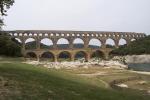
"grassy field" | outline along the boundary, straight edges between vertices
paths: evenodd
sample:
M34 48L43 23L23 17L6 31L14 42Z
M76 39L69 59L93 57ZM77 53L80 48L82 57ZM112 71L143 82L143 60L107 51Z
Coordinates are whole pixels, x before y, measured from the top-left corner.
M84 69L70 70L59 70L49 69L21 63L12 61L7 62L1 61L0 64L0 100L134 100L150 100L150 96L142 94L141 92L137 91L122 91L114 90L110 88L105 88L105 83L102 82L102 80L106 82L108 81L108 82L113 79L113 76L107 76L99 77L101 76L91 77L87 77L79 75L77 74L86 73L92 73L96 71L98 71L98 69L94 69L88 70ZM114 70L114 72L111 72L111 70L107 70L110 74L115 76L116 71L118 70ZM126 73L125 73L123 74L122 75L122 77L125 77ZM115 78L119 77L117 74ZM118 72L120 76L121 76L121 73ZM134 74L129 74L132 75L136 75Z

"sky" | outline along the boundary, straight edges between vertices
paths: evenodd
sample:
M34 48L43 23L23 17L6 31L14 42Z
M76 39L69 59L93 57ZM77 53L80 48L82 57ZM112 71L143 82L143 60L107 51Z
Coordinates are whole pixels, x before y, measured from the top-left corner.
M132 32L140 32L148 34L150 34L150 0L15 0L15 2L13 6L7 12L8 16L4 17L5 25L3 28L5 30L64 30L85 31L111 31Z

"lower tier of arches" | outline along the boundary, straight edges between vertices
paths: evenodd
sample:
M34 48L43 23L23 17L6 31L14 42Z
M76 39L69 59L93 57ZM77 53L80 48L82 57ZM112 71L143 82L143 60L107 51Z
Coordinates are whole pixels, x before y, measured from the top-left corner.
M107 59L109 54L112 50L110 49L98 50L100 49L94 50L89 50L91 49L87 50L81 49L79 50L46 50L48 51L40 50L24 51L23 54L25 58L32 59L40 61L47 61L54 62L69 61L73 61L80 60L87 61L87 62L91 59Z

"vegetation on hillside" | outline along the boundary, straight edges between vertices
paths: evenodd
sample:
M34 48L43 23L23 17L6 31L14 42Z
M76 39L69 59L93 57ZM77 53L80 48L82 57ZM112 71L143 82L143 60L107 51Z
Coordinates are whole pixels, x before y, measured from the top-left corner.
M11 39L9 35L0 33L0 55L9 56L13 57L16 56L21 56L21 46L15 39Z
M135 55L146 54L150 54L150 36L146 36L148 37L142 38L140 39L132 42L128 45L125 45L121 46L118 48L112 51L111 54L116 55Z

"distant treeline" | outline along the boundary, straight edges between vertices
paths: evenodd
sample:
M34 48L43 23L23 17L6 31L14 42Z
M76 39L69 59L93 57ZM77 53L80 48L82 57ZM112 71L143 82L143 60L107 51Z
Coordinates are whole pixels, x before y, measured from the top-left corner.
M132 42L128 45L124 45L119 47L119 48L116 49L111 52L112 55L137 55L146 54L150 54L150 36L146 36L148 37L142 38L140 39Z
M11 39L9 35L8 34L4 34L0 33L0 55L7 56L16 57L21 56L21 47L20 43L16 40L15 39Z

